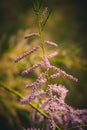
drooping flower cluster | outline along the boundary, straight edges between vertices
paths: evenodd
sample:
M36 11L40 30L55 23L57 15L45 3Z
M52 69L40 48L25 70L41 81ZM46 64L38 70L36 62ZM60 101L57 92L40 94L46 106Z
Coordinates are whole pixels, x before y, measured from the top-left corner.
M47 85L46 90L38 90L38 87L48 82L47 74L47 70L54 70L55 73L54 73L50 75L49 74L49 78L53 78L51 79L57 78L61 76L64 76L70 80L71 80L77 83L78 79L69 74L68 74L64 71L59 68L56 67L50 64L49 59L54 57L57 56L58 52L55 52L49 55L48 56L44 55L42 60L43 60L43 64L42 61L34 65L33 66L28 68L22 72L23 77L24 76L35 70L36 68L41 66L45 68L45 72L42 72L36 80L36 81L30 84L26 85L25 84L25 88L29 88L33 90L32 91L31 94L26 97L27 98L21 99L21 103L25 104L29 102L36 100L34 99L39 99L39 97L45 96L45 100L42 100L42 103L40 104L40 108L45 112L48 114L48 119L49 129L50 129L54 130L56 126L55 124L58 124L62 129L66 130L70 127L80 125L82 125L80 128L83 128L83 126L84 125L87 123L87 110L76 110L65 103L65 98L67 94L68 90L63 86L55 84L51 84ZM15 59L15 62L17 62L21 60L38 49L41 46L37 46L30 50L30 51L25 53L21 56L17 57L17 59ZM37 117L39 117L39 122L43 121L45 119L39 114L37 114ZM30 36L32 36L31 34ZM52 41L51 43L53 43Z
M83 109L85 110L78 110L78 109L76 110L70 106L65 103L65 98L67 94L68 90L63 86L59 85L59 86L55 84L50 84L52 85L49 85L47 92L48 96L47 100L44 100L40 106L43 111L48 112L48 113L50 117L49 121L51 122L51 126L54 130L55 126L55 123L59 125L63 130L67 130L71 127L75 127L78 126L77 129L78 130L80 130L82 127L82 130L85 130L85 124L87 124L87 110ZM48 105L47 103L48 101Z

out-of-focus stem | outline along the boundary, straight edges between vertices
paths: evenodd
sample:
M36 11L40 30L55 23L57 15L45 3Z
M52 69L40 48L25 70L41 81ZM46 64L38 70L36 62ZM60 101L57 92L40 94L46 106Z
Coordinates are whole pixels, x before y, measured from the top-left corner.
M9 87L0 81L0 87L1 87L10 92L17 96L19 98L24 98L24 96L20 94L20 93ZM43 116L46 118L48 118L48 115L41 110L42 109L37 108L36 104L35 106L34 103L30 102L29 105L37 111ZM56 125L56 127L58 130L62 130L59 128L60 127Z
M75 126L72 127L67 129L67 130L71 130L75 128L75 129L78 128L82 127L83 125L83 127L87 126L87 124L84 124Z

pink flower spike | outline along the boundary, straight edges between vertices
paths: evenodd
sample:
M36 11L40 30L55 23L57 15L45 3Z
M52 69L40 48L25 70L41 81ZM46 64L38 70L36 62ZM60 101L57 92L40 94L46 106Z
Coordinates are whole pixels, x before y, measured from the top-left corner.
M45 16L48 10L48 7L46 7L43 11L41 15L40 22L41 20L41 24L42 23Z
M22 75L25 75L34 70L40 66L42 65L39 63L37 64L36 64L31 67L30 67L22 72Z
M60 68L55 67L57 66L52 66L52 64L50 68L57 72L61 71Z
M70 80L75 81L73 82L78 82L78 79L76 78L71 75L67 74L64 75Z
M50 68L50 66L51 66L49 61L47 57L48 56L44 56L43 61L44 59L44 64L46 68Z
M26 85L25 88L30 88L34 89L34 90L42 84L43 84L47 81L45 75L45 73L41 73L39 77L38 77L36 81L31 84Z
M36 97L41 96L47 95L45 94L47 93L43 90L40 90L36 92L35 95Z
M22 55L16 58L15 61L15 62L19 62L21 60L35 51L40 47L38 44L37 46L30 50L31 51L26 52Z
M23 98L25 99L21 99L20 102L22 104L28 104L28 98Z
M57 47L59 46L55 43L51 41L45 41L45 43L51 46Z
M73 76L68 74L64 71L54 66L50 66L50 68L54 70L58 73L62 73L60 74L62 75L69 79L70 80L75 81L73 82L78 82L78 79L74 77ZM50 77L56 77L56 73L54 76L50 75L52 76Z
M62 76L62 75L61 71L55 74L51 75L51 78L56 78Z
M25 85L25 88L29 88L33 87L33 84L28 84L30 85Z
M38 36L38 33L30 33L32 34L28 34L24 36L24 39L30 38L34 36Z
M47 59L52 58L58 55L58 52L53 52L55 53L52 53L46 57L49 58Z

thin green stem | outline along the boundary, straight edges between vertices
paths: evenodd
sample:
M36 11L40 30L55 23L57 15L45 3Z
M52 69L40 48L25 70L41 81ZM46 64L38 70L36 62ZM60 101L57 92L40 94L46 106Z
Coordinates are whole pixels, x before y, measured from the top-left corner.
M40 10L37 15L38 27L39 36L41 48L42 48L43 55L43 57L45 53L44 44L44 40L42 34L42 30L41 32L42 29L40 19Z
M20 94L20 93L13 89L9 87L0 81L0 87L1 87L8 91L9 92L10 92L15 95L19 98L24 98L24 96Z
M0 81L0 86L6 90L12 93L18 97L19 98L23 98L25 97L18 92L11 88L7 86L1 82ZM46 113L43 112L38 108L34 105L35 104L31 102L28 104L36 110L42 115L46 118L47 118L47 117Z
M9 92L10 92L15 95L19 98L24 98L24 96L20 94L20 93L13 89L9 87L0 81L0 87L2 87L3 88ZM33 108L43 116L48 119L48 115L41 110L42 109L37 108L36 104L35 106L34 103L30 102L29 105ZM59 126L56 125L56 128L59 130L61 130Z

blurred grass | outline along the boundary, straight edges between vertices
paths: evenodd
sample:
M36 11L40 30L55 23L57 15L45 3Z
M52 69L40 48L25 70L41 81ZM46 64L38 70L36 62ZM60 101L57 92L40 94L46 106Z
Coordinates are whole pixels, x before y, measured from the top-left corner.
M68 94L66 101L67 103L76 108L87 108L87 81L86 83L87 77L87 51L87 26L86 28L87 18L86 13L87 11L86 4L85 0L81 1L74 1L70 0L65 2L64 0L60 2L56 0L52 1L48 1L44 2L44 5L49 5L49 7L54 7L53 11L50 17L46 26L44 34L44 38L48 40L51 40L58 43L58 49L55 50L59 52L59 55L54 59L49 60L52 64L57 66L76 77L80 80L77 84L73 83L72 82L65 79L59 80L56 79L54 82L58 82L66 85L66 86L70 91ZM25 67L31 66L32 65L36 62L38 62L41 58L41 51L37 52L37 54L35 53L17 64L14 63L14 59L31 48L38 44L38 41L33 39L29 40L24 40L23 37L26 34L32 32L37 31L35 15L34 15L32 10L31 9L30 2L26 0L16 1L18 0L12 0L14 1L9 0L8 2L5 0L1 0L0 5L0 14L1 18L0 23L0 33L1 37L0 42L0 81L1 81L15 90L16 90L25 96L30 92L24 89L24 85L28 84L34 81L37 77L39 74L41 70L39 70L39 69L26 77L22 77L21 75L21 71L25 69ZM28 126L28 117L26 113L30 110L25 106L20 105L19 100L17 97L11 94L0 88L1 93L0 94L0 118L1 116L0 123L0 129L3 130L9 130L7 129L16 130L23 129L23 126ZM49 54L52 52L52 48L47 48L46 46L47 54Z

